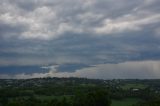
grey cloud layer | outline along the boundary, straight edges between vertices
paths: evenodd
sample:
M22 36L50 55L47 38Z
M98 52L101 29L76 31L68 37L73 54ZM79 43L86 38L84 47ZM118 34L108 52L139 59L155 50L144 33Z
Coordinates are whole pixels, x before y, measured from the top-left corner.
M125 0L121 0L117 2L116 0L57 0L59 1L51 0L24 0L18 1L20 0L1 0L0 13L0 22L1 36L5 37L7 36L9 37L14 35L19 38L25 38L48 39L57 37L68 32L81 33L91 33L89 34L97 33L97 35L106 34L111 34L117 32L136 31L143 30L144 26L152 24L159 22L160 17L159 10L159 0L137 0L133 1Z
M81 63L86 64L118 63L120 62L136 60L160 60L160 41L159 31L160 25L160 6L159 8L160 2L159 0L135 0L133 1L127 0L62 0L0 0L0 46L0 65L28 65L51 64Z

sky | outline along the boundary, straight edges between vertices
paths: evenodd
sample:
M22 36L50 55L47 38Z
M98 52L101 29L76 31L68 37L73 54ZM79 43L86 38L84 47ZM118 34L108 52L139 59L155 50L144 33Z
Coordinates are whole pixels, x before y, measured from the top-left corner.
M0 0L0 74L0 78L22 78L53 77L70 77L72 76L76 77L99 78L107 79L122 78L160 78L160 5L160 0Z

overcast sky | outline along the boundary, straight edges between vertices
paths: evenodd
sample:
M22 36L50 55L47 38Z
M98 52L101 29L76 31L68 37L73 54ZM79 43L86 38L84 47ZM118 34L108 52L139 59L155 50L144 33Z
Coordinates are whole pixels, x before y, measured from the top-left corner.
M160 0L0 0L0 67L21 66L37 66L54 65L63 66L60 68L64 72L64 68L66 68L65 74L69 75L69 68L71 72L79 70L84 70L89 68L96 70L103 66L103 70L108 70L107 64L125 64L125 62L146 61L146 67L152 61L160 61ZM79 64L75 66L71 65L67 70L65 64ZM86 72L86 77L90 76ZM132 73L129 70L128 73Z

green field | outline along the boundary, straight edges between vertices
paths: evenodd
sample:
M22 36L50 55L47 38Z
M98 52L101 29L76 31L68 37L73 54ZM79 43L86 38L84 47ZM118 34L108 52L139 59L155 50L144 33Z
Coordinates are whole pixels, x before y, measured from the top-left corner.
M141 100L134 98L126 98L128 99L118 100L112 100L112 102L111 106L132 106L132 105L137 103L137 102Z
M133 88L141 89L145 89L147 86L143 84L124 84L126 85L122 85L121 88L125 90L127 90Z
M36 98L43 101L44 100L48 100L59 99L63 99L64 97L68 99L69 99L73 96L66 95L60 96L49 96L37 95Z

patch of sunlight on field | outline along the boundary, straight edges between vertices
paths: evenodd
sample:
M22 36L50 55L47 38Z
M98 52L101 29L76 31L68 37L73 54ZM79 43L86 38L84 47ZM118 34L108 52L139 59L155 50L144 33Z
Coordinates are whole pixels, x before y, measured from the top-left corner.
M141 89L145 89L147 86L143 84L126 84L120 87L125 90L127 90L133 88Z

